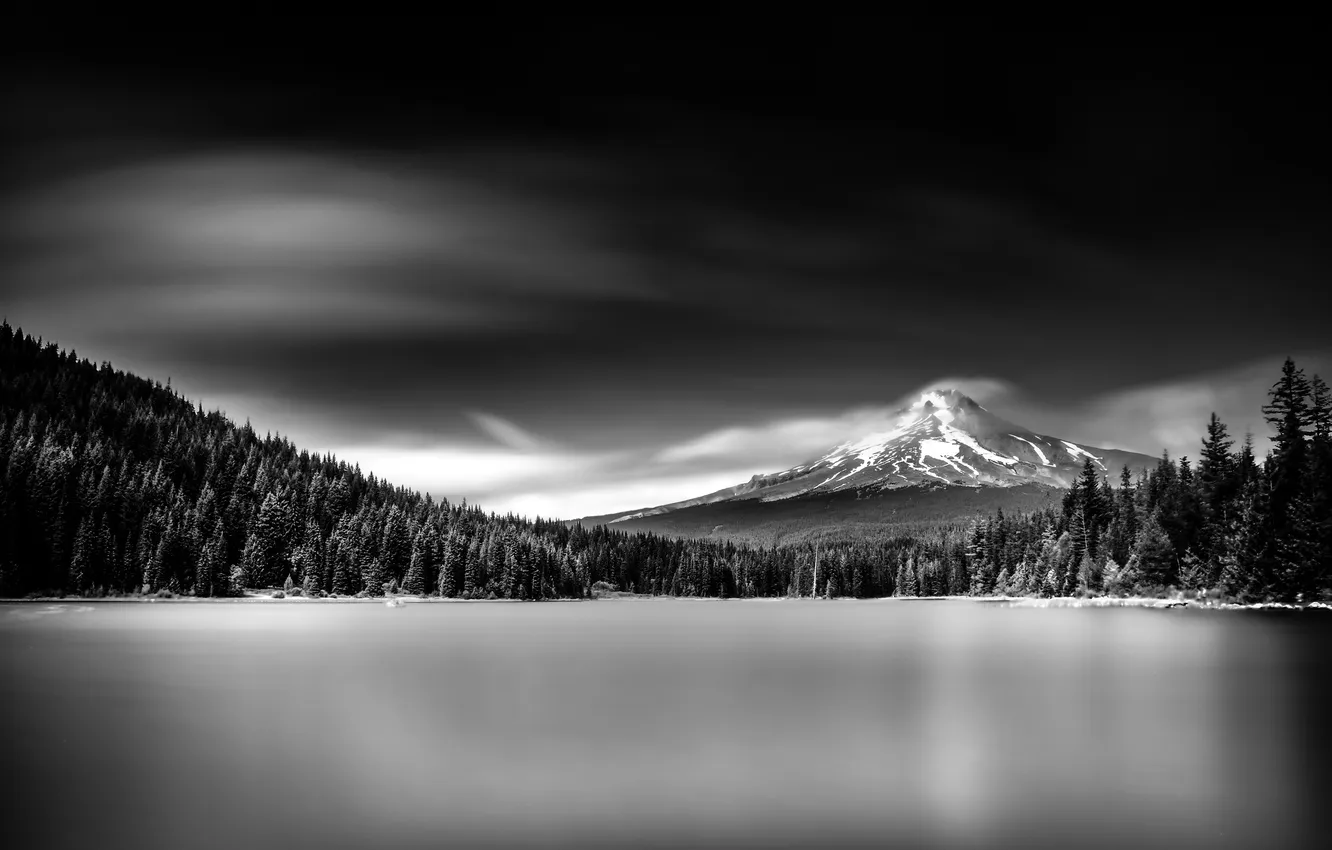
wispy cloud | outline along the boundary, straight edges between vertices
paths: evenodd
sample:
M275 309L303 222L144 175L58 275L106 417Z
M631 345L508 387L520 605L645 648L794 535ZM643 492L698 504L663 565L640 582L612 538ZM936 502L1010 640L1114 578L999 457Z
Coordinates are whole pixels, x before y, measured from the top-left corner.
M122 329L151 333L166 326L208 333L247 327L301 335L343 333L360 328L402 331L414 328L465 329L473 334L489 327L533 326L559 321L551 303L597 299L650 299L658 297L632 262L601 242L601 225L582 210L509 184L497 185L465 167L419 169L406 162L268 151L182 156L80 176L7 201L0 224L11 250L6 258L11 286L25 309L76 338L96 337L110 315Z
M475 425L501 445L515 451L531 453L539 451L544 446L544 442L512 422L501 417L478 411L471 411L468 415Z

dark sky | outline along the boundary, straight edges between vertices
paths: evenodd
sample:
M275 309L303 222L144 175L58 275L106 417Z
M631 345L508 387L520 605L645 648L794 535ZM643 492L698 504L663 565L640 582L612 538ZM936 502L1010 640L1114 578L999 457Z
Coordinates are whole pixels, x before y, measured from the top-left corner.
M1331 371L1327 61L1308 21L1231 34L1005 33L979 22L921 33L869 21L796 27L781 35L661 25L612 31L596 23L519 31L497 19L428 29L367 27L357 42L275 38L265 47L162 36L153 44L84 51L31 49L8 58L3 83L4 184L0 204L0 306L14 325L148 376L315 450L331 450L400 482L498 507L565 516L673 501L799 462L928 383L961 383L1006 417L1046 433L1097 445L1192 455L1209 410L1264 435L1257 407L1288 353L1323 375Z

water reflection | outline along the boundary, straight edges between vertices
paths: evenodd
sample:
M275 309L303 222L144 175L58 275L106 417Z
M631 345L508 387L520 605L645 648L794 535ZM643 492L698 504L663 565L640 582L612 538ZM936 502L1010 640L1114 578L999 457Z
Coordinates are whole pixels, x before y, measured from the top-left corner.
M1327 617L1195 611L993 609L966 603L605 600L591 603L358 605L348 604L101 604L35 618L23 607L0 608L0 681L11 784L5 821L21 830L24 845L250 846L512 845L817 846L894 843L933 846L1295 846L1306 836L1312 787L1309 677L1326 675Z

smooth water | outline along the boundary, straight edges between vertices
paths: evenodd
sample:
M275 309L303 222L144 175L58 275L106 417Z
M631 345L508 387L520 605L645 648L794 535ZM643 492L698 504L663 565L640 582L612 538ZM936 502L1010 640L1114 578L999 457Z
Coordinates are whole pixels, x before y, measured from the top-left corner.
M0 719L5 737L4 831L18 846L179 847L527 845L820 846L891 843L942 846L1294 846L1305 842L1318 815L1321 729L1332 721L1315 698L1329 671L1327 612L1284 613L1122 609L1002 609L966 602L625 600L553 603L370 604L297 602L32 604L0 606Z

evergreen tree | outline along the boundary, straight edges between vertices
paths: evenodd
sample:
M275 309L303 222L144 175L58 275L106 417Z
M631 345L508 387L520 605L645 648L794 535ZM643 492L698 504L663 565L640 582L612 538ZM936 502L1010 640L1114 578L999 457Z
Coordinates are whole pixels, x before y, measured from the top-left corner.
M246 539L239 566L239 573L234 573L247 583L254 583L254 586L269 586L268 578L263 566L263 558L260 541L255 533L251 533Z
M347 595L355 592L353 585L352 557L349 551L344 550L340 544L334 547L333 558L334 569L333 576L332 593L339 595Z
M386 585L386 576L382 560L373 556L363 568L362 581L364 591L368 596L377 597L385 595Z
M913 558L909 557L899 563L899 568L896 580L896 595L903 597L914 597L919 596L919 584L916 572L916 566Z
M454 533L449 532L445 540L439 573L438 590L439 595L443 597L453 597L457 595L457 576L461 559L461 548Z
M428 577L433 571L433 546L427 526L423 526L413 540L409 566L402 587L404 594L422 596L426 594Z
M282 582L291 569L289 557L291 548L291 520L289 508L285 501L279 498L276 492L271 491L264 497L257 519L254 537L253 564L247 564L247 571L252 578L270 586Z
M98 554L95 538L89 528L89 519L85 517L79 524L72 555L70 574L71 586L77 591L85 591L92 586L96 578L96 562Z
M480 549L478 541L474 538L469 546L465 557L463 593L465 598L473 598L480 589L481 584L480 567Z
M225 560L225 529L223 519L215 519L212 533L202 549L198 561L195 580L195 593L199 596L226 596L231 594Z
M313 515L306 521L304 538L292 560L302 583L302 591L305 595L318 597L325 584L324 574L326 558L324 550L322 531Z
M1241 489L1235 514L1228 526L1220 545L1219 566L1219 585L1225 593L1242 601L1261 599L1266 595L1271 578L1272 542L1267 482L1261 478L1254 478L1246 482Z
M1177 579L1177 570L1175 550L1160 521L1160 511L1155 511L1147 517L1140 529L1130 560L1140 577L1140 583L1158 591L1175 584Z
M1222 515L1226 506L1233 497L1236 485L1235 462L1230 451L1234 441L1229 438L1226 426L1213 411L1207 427L1207 436L1204 440L1198 470L1198 482L1209 517L1218 516L1223 524L1226 520Z
M1135 492L1129 467L1125 465L1121 471L1119 488L1113 498L1113 515L1106 532L1105 549L1108 558L1120 564L1126 562L1137 533L1138 523Z
M1099 474L1091 458L1086 457L1082 470L1065 501L1065 514L1069 521L1073 563L1075 574L1084 555L1089 557L1096 552L1099 545L1102 526L1108 506L1103 503Z
M391 578L397 580L403 577L410 562L411 554L411 544L406 517L397 505L390 506L384 525L383 537L379 554L381 581L386 581Z
M1269 390L1269 403L1262 408L1266 420L1274 429L1272 458L1269 464L1269 474L1271 481L1271 509L1277 521L1278 535L1284 528L1283 516L1289 503L1302 490L1306 452L1306 425L1309 419L1307 402L1311 387L1301 371L1289 357L1283 365L1282 378Z

